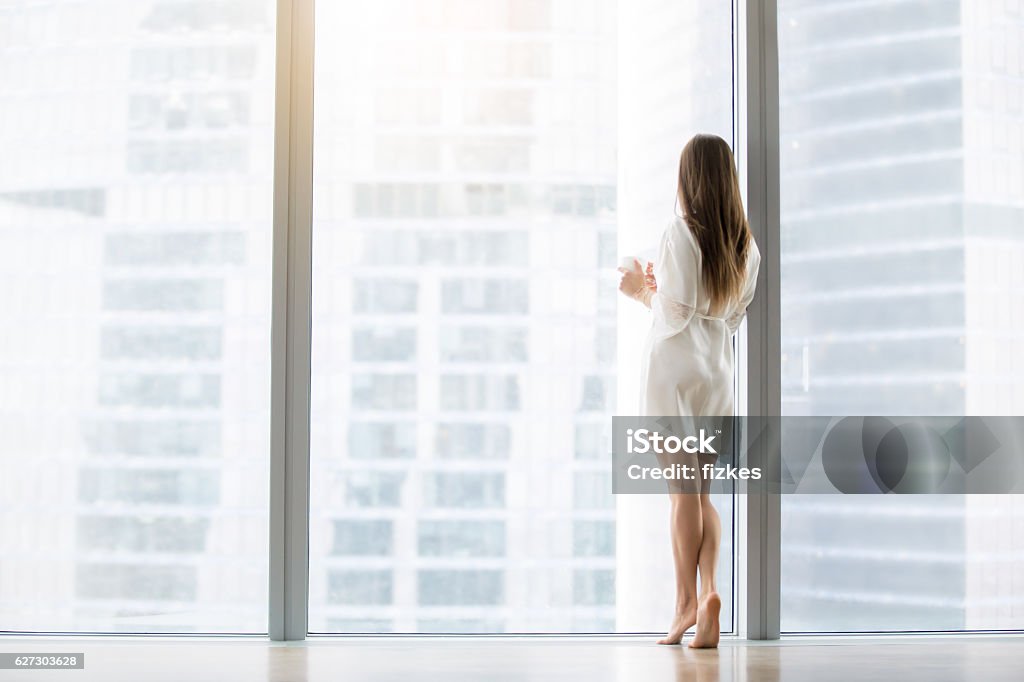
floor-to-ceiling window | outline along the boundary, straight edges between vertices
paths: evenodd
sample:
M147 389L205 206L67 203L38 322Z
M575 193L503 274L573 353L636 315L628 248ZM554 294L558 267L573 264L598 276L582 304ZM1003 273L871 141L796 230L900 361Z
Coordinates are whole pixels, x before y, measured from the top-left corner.
M779 0L783 414L800 415L1004 415L1024 412L1022 296L1024 285L1024 162L1020 44L1024 33L1024 6L1021 2L905 1L882 3L822 3ZM1024 626L1024 581L1019 544L1024 535L1024 504L1015 496L829 496L793 495L783 497L781 622L783 631L863 631L1003 629Z
M154 632L267 632L269 345L275 9L272 1L56 0L0 4L0 311L0 630Z
M621 250L653 244L672 215L678 154L690 134L709 129L732 138L732 17L730 3L591 0L388 0L374 3L319 3L316 18L310 566L310 630L314 632L604 632L664 629L671 614L671 564L665 515L623 519L611 494L609 430L623 381L636 374L640 360L617 349L622 323L615 270ZM623 541L652 540L643 551L622 552ZM724 551L724 584L730 584L732 551ZM647 319L626 314L639 338ZM653 606L644 596L655 583L662 587ZM720 500L729 524L731 499ZM635 410L635 395L617 410Z
M673 208L676 156L690 134L710 130L732 139L732 11L729 3L592 0L389 1L373 3L319 3L317 11L311 451L310 629L320 632L462 632L659 630L668 617L638 596L648 584L671 583L665 526L624 514L610 494L609 416L630 408L636 356L622 350L643 335L643 314L630 308L624 335L614 269L620 254L655 243ZM3 166L0 171L0 298L3 302L0 473L0 630L264 633L267 597L271 224L276 7L272 0L97 2L8 3L0 10ZM653 540L658 552L621 551L622 535ZM723 583L731 582L732 551L723 552ZM731 499L719 501L730 527Z
M310 628L315 632L598 632L659 630L669 622L671 577L663 497L611 497L607 434L611 413L630 414L645 313L615 292L617 257L647 250L672 213L677 153L690 134L709 131L733 138L732 10L718 0L391 0L361 3L324 1L317 6L310 531ZM6 2L0 10L0 310L0 630L159 632L266 632L271 239L275 5L271 0ZM779 1L784 414L1019 414L1022 410L1022 139L1021 2L903 1L880 3ZM793 497L783 498L782 630L790 631L952 630L1020 628L1022 504L1014 496ZM721 575L731 575L732 552L725 551ZM730 499L718 502L730 526Z

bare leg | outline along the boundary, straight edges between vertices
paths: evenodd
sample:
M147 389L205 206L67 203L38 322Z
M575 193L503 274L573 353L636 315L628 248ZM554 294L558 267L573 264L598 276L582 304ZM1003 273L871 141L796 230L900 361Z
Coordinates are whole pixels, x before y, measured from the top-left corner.
M720 620L721 600L718 594L715 580L721 536L721 524L719 515L711 502L710 495L703 491L700 496L702 523L702 541L699 553L698 564L700 575L700 587L696 634L690 646L694 648L717 648L720 636Z
M678 644L686 630L693 626L697 620L697 568L703 530L700 495L696 493L675 493L670 495L671 504L670 521L670 530L676 581L676 605L674 618L666 637L658 641L659 644Z
M721 541L721 525L720 516L711 501L709 494L704 493L700 494L702 526L702 542L699 552L698 565L700 580L700 587L699 597L702 601L709 594L717 591L716 580L717 566Z

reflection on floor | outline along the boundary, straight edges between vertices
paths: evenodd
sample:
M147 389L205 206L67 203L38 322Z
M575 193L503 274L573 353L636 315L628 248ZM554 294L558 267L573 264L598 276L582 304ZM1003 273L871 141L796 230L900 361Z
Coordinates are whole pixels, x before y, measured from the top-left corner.
M0 639L0 652L85 652L84 671L0 671L0 680L190 681L327 681L494 680L669 681L673 682L859 680L936 681L973 680L1018 682L1024 678L1024 637L964 636L960 637L821 638L762 643L726 638L720 649L696 651L683 647L659 647L647 638L358 638L313 640L305 643L275 644L253 639L30 639L18 637Z

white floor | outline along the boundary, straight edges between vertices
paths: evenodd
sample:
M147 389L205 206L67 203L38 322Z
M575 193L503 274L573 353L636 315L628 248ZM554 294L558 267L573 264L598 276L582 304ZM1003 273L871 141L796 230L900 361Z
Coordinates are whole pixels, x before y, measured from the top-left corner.
M764 643L725 638L717 651L658 646L646 638L492 638L486 637L440 638L412 637L315 639L301 643L272 643L258 639L143 638L100 639L0 637L0 652L85 652L85 670L0 670L0 680L57 680L213 682L271 680L280 681L435 680L579 680L589 682L609 680L647 681L656 680L711 682L739 680L776 681L888 680L936 682L962 680L1021 682L1024 678L1024 637L1010 636L893 637L879 638L806 638Z

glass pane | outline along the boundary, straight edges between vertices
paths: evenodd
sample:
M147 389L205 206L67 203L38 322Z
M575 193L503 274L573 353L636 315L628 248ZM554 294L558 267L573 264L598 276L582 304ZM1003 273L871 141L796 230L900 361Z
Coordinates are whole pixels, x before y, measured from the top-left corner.
M686 141L696 133L711 133L733 141L732 3L715 0L665 3L660 0L632 0L619 2L619 74L629 74L619 80L619 130L617 155L620 171L617 229L620 256L654 251L666 225L676 212L675 200L680 152ZM674 579L668 522L669 506L667 495L621 495L616 498L617 546L617 627L622 632L658 631L668 626L674 609ZM650 312L620 296L618 315L618 415L635 414L638 405L640 360L650 322ZM722 599L721 627L725 632L733 631L733 496L715 494L712 500L721 517L723 530L717 582Z
M274 67L274 3L268 0L218 2L96 1L6 2L0 9L0 118L0 271L0 373L0 505L0 624L7 630L148 632L266 632L270 265Z
M781 116L783 412L795 415L987 415L1024 413L1024 325L1019 311L1024 268L1024 120L1021 107L1024 88L1019 50L1022 3L910 2L845 5L779 0ZM783 497L782 629L786 631L866 631L1024 628L1024 585L1018 552L1024 531L1024 501L1014 496L790 496Z
M659 81L642 85L653 108L645 123L661 156L636 170L638 187L657 172L658 180L630 202L657 205L656 222L647 225L652 241L671 216L676 159L685 139L711 119L714 130L731 130L731 20L728 3L618 3L614 0L386 0L317 4L311 482L310 629L314 632L609 632L624 628L618 596L635 588L619 583L622 533L666 524L646 522L623 529L611 491L608 434L619 394L616 268L621 237L617 195L619 86L618 36L629 29L631 46L661 68ZM678 69L712 43L715 69ZM640 630L661 631L669 615L640 610ZM661 541L668 591L673 586L667 534ZM656 49L642 36L688 36ZM633 356L622 372L635 375L638 364ZM662 562L662 555L650 554L642 566Z

